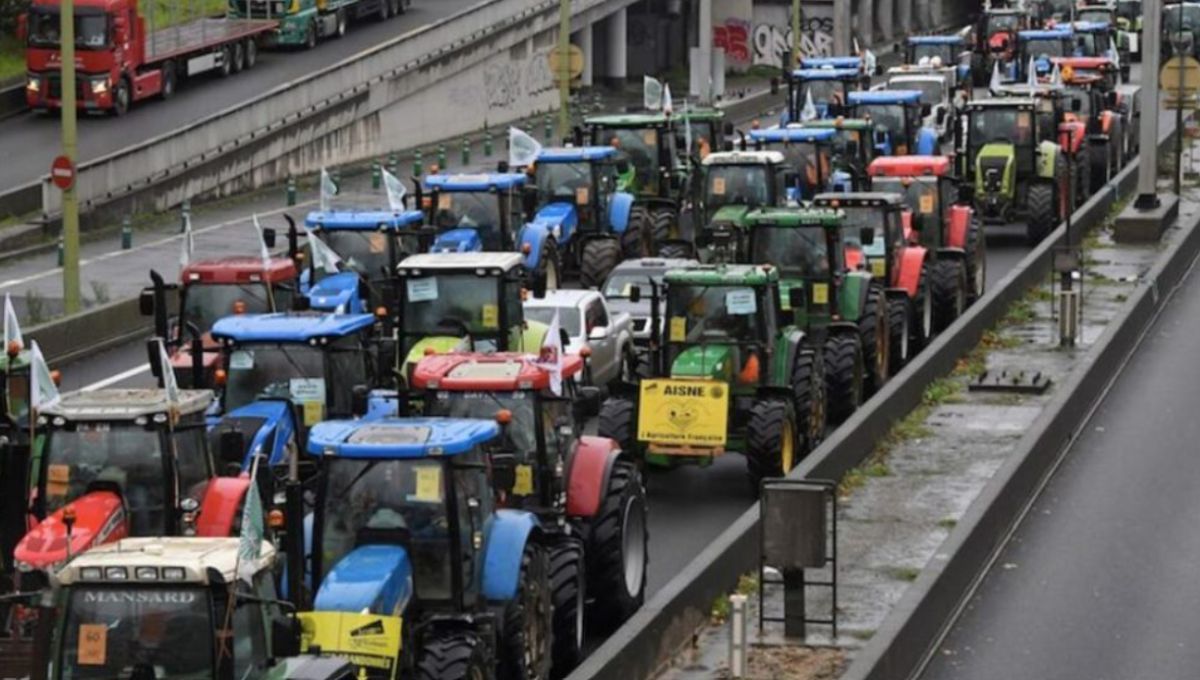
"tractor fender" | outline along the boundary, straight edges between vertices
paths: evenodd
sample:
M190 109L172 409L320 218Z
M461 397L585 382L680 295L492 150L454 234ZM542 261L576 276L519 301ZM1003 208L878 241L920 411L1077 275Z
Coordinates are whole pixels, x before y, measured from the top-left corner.
M783 351L776 353L776 365L771 377L772 383L776 380L783 380L785 384L790 384L792 371L798 356L804 352L813 353L812 349L803 345L805 334L801 329L793 327L785 331L782 339Z
M849 272L843 277L838 303L839 312L842 318L857 322L865 306L866 301L871 289L871 275L864 272Z
M518 248L523 254L524 265L528 271L536 271L540 260L544 243L550 236L552 229L547 222L536 220L523 226L518 236Z
M608 220L611 231L620 234L624 233L629 226L631 214L634 203L634 196L626 192L615 192L610 196L608 215Z
M395 390L375 389L368 392L367 411L361 418L367 421L379 420L388 417L400 417L400 404L399 393Z
M477 230L470 228L459 228L446 231L439 235L430 248L430 253L473 252L479 252L483 250L483 245Z
M1037 177L1045 179L1056 179L1061 159L1061 151L1060 146L1050 141L1044 141L1040 144L1037 162Z
M923 246L915 245L904 248L900 251L893 283L895 287L905 290L910 297L917 297L923 267L927 258L927 250Z
M760 400L768 398L778 399L787 401L790 405L795 397L795 393L790 386L780 386L764 385L758 386L755 390L755 396L756 400Z
M283 451L286 443L296 430L291 402L281 399L263 399L246 405L227 413L222 420L217 422L217 428L225 418L233 419L244 418L262 419L262 423L254 433L245 433L248 445L242 463L242 471L250 471L254 454L267 453L271 465L286 463Z
M341 272L326 276L310 288L308 295L312 310L332 311L342 309L343 313L361 313L361 301L358 297L359 285L359 275L354 272Z
M196 537L232 537L234 525L242 508L242 504L251 483L249 476L243 475L238 477L217 477L210 480L205 490L196 525Z
M485 531L487 536L484 548L484 562L482 576L482 593L489 601L502 602L510 600L516 595L519 583L522 555L531 535L538 529L538 522L535 516L529 512L509 509L499 509L488 521Z
M546 205L539 209L532 221L524 227L523 231L532 226L536 226L552 235L560 244L568 243L578 224L579 216L575 206L566 202L554 202Z
M967 237L973 211L968 205L954 205L949 208L949 216L946 235L946 245L950 247L965 249L967 241Z
M31 527L29 531L17 544L13 556L15 560L32 566L37 569L49 569L64 562L69 555L75 555L94 546L116 541L126 537L130 531L125 505L121 497L115 490L98 489L89 492L62 507ZM66 525L62 520L66 508L74 509L76 519L72 529L70 545L68 550Z
M936 130L931 127L923 127L918 131L916 143L916 155L929 156L938 154L939 136Z
M402 613L413 593L413 569L407 552L402 546L385 544L369 544L357 547L336 563L322 581L314 599L314 610L319 611L334 611L388 615L396 616Z
M901 219L902 233L905 241L912 243L919 241L919 235L914 232L913 223L914 214L912 210L906 208L901 211Z
M966 254L964 249L952 247L938 248L936 252L939 259L943 258L950 260L965 260Z
M567 462L567 492L566 511L570 517L591 518L598 512L605 494L613 463L620 458L621 452L618 443L608 438L592 436L581 436Z
M885 293L885 297L888 301L897 300L905 301L909 299L909 294L907 290L903 288L886 288L884 292Z
M837 321L829 324L828 328L830 335L847 335L858 341L861 337L859 328L856 322L844 321Z

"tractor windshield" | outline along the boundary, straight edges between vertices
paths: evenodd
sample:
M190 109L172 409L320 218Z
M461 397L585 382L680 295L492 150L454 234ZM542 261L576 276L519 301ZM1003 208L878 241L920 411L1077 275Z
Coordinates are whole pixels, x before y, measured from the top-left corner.
M876 130L884 130L888 132L894 137L896 142L905 143L907 139L907 111L904 104L871 104L869 105L859 105L856 117L869 117Z
M537 418L534 410L536 402L533 394L527 391L494 392L438 391L436 400L430 400L430 415L458 418L475 418L493 420L501 409L512 413L512 422L504 429L502 438L494 442L498 450L515 453L523 463L534 460L537 452L535 433Z
M953 202L953 197L949 195L952 185L948 182L943 182L935 178L898 178L889 177L874 179L874 186L876 190L900 195L913 215L913 227L926 234L938 234L943 213L943 208ZM865 223L860 226L871 226Z
M209 332L216 321L227 316L243 313L254 314L273 312L266 283L257 282L242 284L225 284L193 283L186 285L183 295L181 323L192 323L203 333Z
M1106 8L1092 8L1079 10L1076 15L1076 20L1082 22L1089 22L1113 24L1113 11Z
M1009 108L991 107L972 111L970 118L970 139L972 147L977 148L990 143L1016 144L1018 146L1025 146L1033 142L1033 119L1031 111Z
M1195 31L1200 29L1200 5L1184 4L1181 12L1179 4L1163 6L1163 31L1165 35L1181 31Z
M810 93L814 104L826 104L831 102L844 103L845 85L842 81L830 79L811 79L803 81L799 93L799 101L802 105Z
M712 286L675 284L668 287L667 304L670 331L669 338L671 343L698 344L703 342L737 344L760 337L761 316L759 292L755 288L742 286Z
M819 146L810 142L804 142L779 145L775 145L771 148L783 152L789 170L798 172L802 183L802 198L809 199L824 189L831 172L831 164L829 147L823 144Z
M1019 17L1015 14L993 14L988 16L987 25L988 35L999 32L1010 32L1018 30L1021 26Z
M501 240L500 229L502 218L502 206L505 202L507 194L487 191L485 192L445 192L438 195L437 207L433 222L439 233L454 229L473 229L478 233L485 251L501 250Z
M770 204L771 194L770 178L768 166L751 164L734 164L730 165L715 165L707 167L706 190L706 207L711 211L726 205L741 205L756 207Z
M448 467L442 460L416 459L361 459L326 457L325 487L321 542L321 581L338 562L357 547L368 544L388 543L404 546L409 554L417 596L420 600L446 600L452 596L450 534L446 500Z
M1075 38L1074 55L1085 57L1101 57L1108 56L1111 46L1108 33L1103 31L1092 31L1085 33L1076 33Z
M1026 41L1024 47L1026 57L1032 57L1036 59L1071 56L1065 48L1065 45L1070 43L1058 38L1038 38Z
M213 632L220 624L212 620L212 607L207 590L181 585L177 587L72 587L67 601L59 664L63 680L122 678L208 678L214 677L212 640Z
M948 43L940 43L936 44L916 44L911 46L910 59L909 63L916 64L932 62L936 58L940 60L943 65L951 65L957 61L957 51L962 50L961 46Z
M585 205L588 201L588 193L592 185L591 165L587 162L565 163L547 163L543 162L538 164L536 170L539 204L544 205L557 202L576 204L580 197Z
M15 365L6 373L0 372L0 380L3 380L8 414L14 422L20 423L29 416L29 394L30 384L28 363L20 366Z
M824 228L819 226L777 226L759 225L751 231L751 261L755 263L771 263L779 267L787 276L795 278L824 280L831 276L831 265Z
M518 291L512 286L504 285L505 295L501 297L498 278L475 275L474 271L467 273L441 273L406 280L403 301L403 327L406 334L415 336L446 335L461 336L464 330L473 335L496 336L501 330L501 304L508 313L510 325L521 321L517 316L520 304Z
M332 414L349 414L351 410L351 393L354 386L366 383L365 361L357 338L341 338L329 345L316 346L298 343L268 343L240 345L229 354L227 362L227 379L224 396L224 410L228 412L258 400L269 399L289 400L304 410L305 424L310 425L322 419L326 409Z
M1091 95L1088 90L1080 88L1071 87L1065 90L1065 102L1078 101L1080 109L1074 113L1082 120L1088 120L1093 113L1091 109Z
M377 280L388 275L391 270L391 264L388 247L389 234L375 230L332 230L325 228L320 232L322 240L337 253L350 269L369 280Z
M896 80L889 83L889 89L916 90L921 92L920 103L935 106L944 102L946 98L946 93L945 81L941 79L925 79L921 80Z
M886 217L886 213L873 206L842 206L844 217L841 231L844 243L849 247L863 251L868 257L881 257L886 254L887 240L890 239L894 241L897 234L886 234L889 225L884 224ZM861 232L864 227L869 227L875 230L875 238L871 245L864 247L861 241Z
M601 128L597 131L595 139L597 144L612 145L627 153L636 173L638 188L652 192L656 191L658 174L660 134L658 129L652 128Z

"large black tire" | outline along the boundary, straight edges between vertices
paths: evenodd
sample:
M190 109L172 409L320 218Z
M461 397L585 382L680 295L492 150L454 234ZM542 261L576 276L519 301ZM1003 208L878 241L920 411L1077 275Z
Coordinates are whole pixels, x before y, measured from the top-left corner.
M252 68L257 64L257 52L258 46L256 40L253 38L249 38L244 41L244 63L243 67L246 71Z
M586 596L586 576L583 545L578 539L567 539L552 548L550 556L550 583L553 607L553 617L552 678L564 678L576 667L583 657L584 625L584 611Z
M318 42L318 31L315 22L310 22L305 34L304 49L309 50L315 48Z
M126 78L122 77L117 82L113 90L113 103L112 112L114 116L119 117L124 116L128 111L131 101L131 90L129 86L129 82Z
M648 559L648 530L646 497L640 473L632 463L617 460L613 465L600 509L592 520L587 543L587 561L588 591L597 594L589 608L589 620L592 630L603 634L613 631L629 618L644 602Z
M910 341L912 332L909 326L910 321L914 319L914 313L911 300L900 297L888 298L889 335L892 375L898 373L910 358L911 345Z
M633 400L622 397L610 397L602 403L599 411L597 432L599 437L605 437L616 441L624 453L632 458L637 457L637 405Z
M234 73L239 73L243 70L245 63L245 59L244 44L240 41L239 41L232 44L232 57L231 68Z
M649 235L651 252L656 252L660 243L673 238L673 231L678 219L677 213L673 208L665 207L660 207L650 211L650 228Z
M647 247L648 235L652 230L652 222L650 214L645 206L634 205L631 209L626 230L620 235L621 249L625 258L636 258L650 255L651 251Z
M377 10L377 19L382 22L387 20L391 17L392 11L391 13L392 7L391 0L379 0L379 6Z
M464 632L457 632L443 637L427 639L420 651L416 666L416 676L418 680L485 680L491 676L485 656L484 647L475 635Z
M505 680L548 680L551 665L552 611L548 559L545 549L531 541L526 544L522 557L517 593L505 608L502 642L499 657L500 679Z
M557 290L561 284L561 261L559 249L553 238L547 237L542 244L537 266L534 271L529 273L529 285L531 289L537 288L535 284L544 284L546 290Z
M611 272L621 260L621 247L616 240L605 238L594 238L586 241L583 245L580 257L580 277L582 285L589 288L595 288L601 286Z
M1055 185L1047 182L1040 182L1029 187L1027 193L1028 220L1027 227L1027 239L1032 246L1041 242L1048 234L1052 232L1059 222L1059 215L1055 193Z
M658 257L669 259L690 259L695 257L694 249L691 245L683 242L670 242L656 246Z
M929 280L929 266L927 262L922 268L916 294L912 299L912 309L913 313L909 326L911 334L910 338L911 346L909 358L925 348L935 335L933 324L933 306Z
M827 423L827 401L821 356L819 351L806 352L807 347L802 347L796 358L791 375L791 381L793 389L795 414L798 436L801 440L801 454L812 452L823 440Z
M339 39L345 36L347 32L348 17L345 10L338 10L336 14L336 27L334 37Z
M1109 145L1094 143L1088 145L1086 154L1090 170L1090 186L1098 191L1111 177L1112 171Z
M942 332L959 317L966 308L968 288L966 271L962 260L943 258L934 262L929 271L933 313L933 325L935 332Z
M169 60L162 65L161 72L161 84L159 96L162 100L168 100L172 98L176 92L178 80L177 81L176 62Z
M824 359L828 422L835 425L845 421L858 407L862 401L864 368L859 338L848 334L832 334L826 341L823 354Z
M799 461L801 454L798 444L799 435L795 417L790 404L785 399L765 399L755 403L751 408L747 430L747 449L746 453L749 481L753 491L758 492L761 479L785 476Z
M986 252L986 241L982 225L976 220L972 220L967 229L965 248L965 265L968 282L967 305L971 304L983 296L986 291L986 269L987 265Z
M888 316L886 312L886 299L882 286L876 283L871 283L859 321L859 329L865 373L864 394L872 394L884 385L890 375L890 350L888 325Z

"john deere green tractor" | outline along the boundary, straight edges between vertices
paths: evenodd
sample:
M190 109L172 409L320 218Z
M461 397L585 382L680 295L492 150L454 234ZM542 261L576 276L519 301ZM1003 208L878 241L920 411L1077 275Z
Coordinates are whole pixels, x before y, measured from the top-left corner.
M652 344L649 374L636 385L618 387L600 408L599 434L615 439L644 464L666 467L688 464L706 465L732 450L745 454L751 484L756 488L762 478L784 475L822 439L826 423L821 341L808 335L781 306L779 272L773 267L719 264L697 265L666 272L662 290L650 283ZM641 288L631 289L631 299L641 299ZM666 320L660 324L660 307Z

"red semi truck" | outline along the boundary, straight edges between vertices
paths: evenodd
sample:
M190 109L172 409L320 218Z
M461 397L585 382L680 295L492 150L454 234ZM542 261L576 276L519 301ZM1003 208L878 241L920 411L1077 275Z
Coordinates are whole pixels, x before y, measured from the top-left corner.
M255 65L260 41L278 27L278 19L230 18L202 18L147 33L147 22L140 12L138 0L75 0L76 88L77 109L123 114L133 102L155 97L170 98L182 80L212 70L224 77ZM27 15L23 16L20 29L26 44L27 83L25 93L29 108L40 111L61 109L60 0L33 0Z

